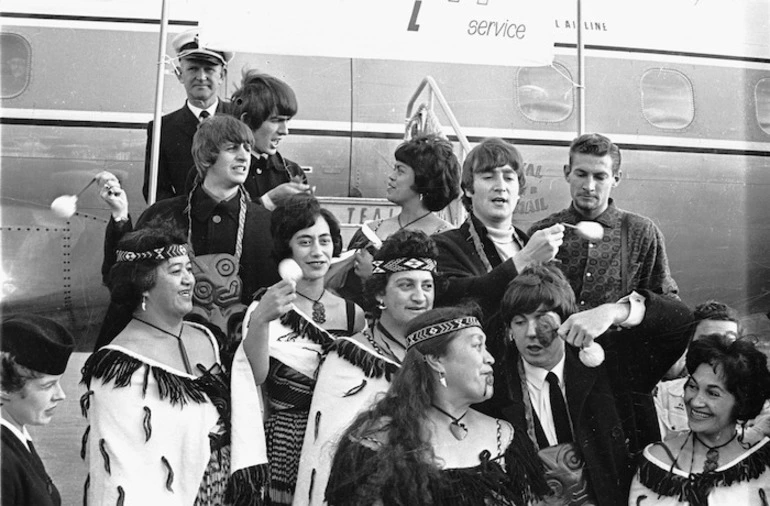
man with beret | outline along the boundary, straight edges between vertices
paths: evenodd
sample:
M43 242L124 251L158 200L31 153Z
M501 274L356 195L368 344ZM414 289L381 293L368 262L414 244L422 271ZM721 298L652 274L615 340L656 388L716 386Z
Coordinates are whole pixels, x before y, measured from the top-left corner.
M0 371L2 416L0 420L1 427L2 483L2 506L18 505L57 506L61 505L61 498L34 447L26 427L30 425L47 425L51 420L57 406L65 397L60 381L74 347L74 340L70 333L59 324L46 318L34 315L20 314L4 318L0 332L2 336L2 351L0 359Z
M233 56L232 52L214 50L199 46L198 29L192 29L179 34L172 42L173 47L176 52L175 71L177 78L185 87L187 98L184 107L162 117L160 147L158 168L156 200L161 200L184 194L186 179L194 164L191 152L192 140L199 122L211 115L230 112L230 104L219 99L218 93L226 77L227 66ZM153 122L151 121L147 128L148 135L146 149L143 194L147 202L149 195L150 173L152 150Z

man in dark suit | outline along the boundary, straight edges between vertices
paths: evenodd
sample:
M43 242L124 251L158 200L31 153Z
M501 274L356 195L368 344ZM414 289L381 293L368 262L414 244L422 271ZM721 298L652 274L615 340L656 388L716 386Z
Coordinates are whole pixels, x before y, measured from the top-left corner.
M213 50L199 46L197 28L179 34L172 42L176 55L175 71L177 78L185 87L187 99L183 107L163 117L161 124L161 134L156 197L157 201L184 194L187 177L194 164L191 152L192 140L200 121L215 114L230 112L230 104L219 99L218 94L226 76L227 65L234 55L230 52ZM152 120L147 126L147 137L143 194L148 203L149 192L153 128Z
M288 197L295 194L310 192L306 174L298 164L283 157L278 151L279 145L289 133L288 122L297 114L298 104L294 91L287 83L271 75L255 71L251 71L244 74L242 81L232 98L232 114L249 126L254 136L254 143L249 174L244 186L253 200L272 210Z
M515 147L501 139L490 138L483 141L471 150L463 164L461 183L463 203L470 216L460 227L434 236L439 251L438 270L449 278L448 288L437 295L436 306L453 305L466 298L473 298L480 304L486 322L497 310L506 286L520 271L531 263L548 261L555 256L562 241L564 228L559 224L537 232L530 237L513 225L513 212L527 183L521 156Z
M143 227L165 222L186 234L196 256L193 263L196 285L193 301L195 308L187 318L216 325L231 345L237 336L246 306L259 289L270 286L280 280L272 253L273 245L270 230L270 212L265 207L247 199L244 184L247 178L254 138L250 129L231 115L215 115L201 124L193 139L193 155L201 183L189 196L183 195L155 203L144 211L134 226L128 212L127 196L116 177L107 171L97 175L101 190L100 194L111 210L111 218L106 229L102 272L105 284L109 284L109 273L117 258L117 245L125 234ZM111 303L97 342L96 349L109 343L125 326L132 315L115 304Z
M505 325L506 350L503 361L495 365L495 389L493 397L480 408L483 412L509 421L519 430L524 431L538 448L549 473L548 479L563 496L558 504L583 504L584 500L603 506L625 505L634 469L633 455L655 440L653 434L657 429L657 418L646 395L686 348L692 314L679 300L646 290L635 292L615 303L607 303L586 311L576 312L575 295L564 275L556 266L531 266L513 280L506 291L501 304L501 320ZM603 346L605 357L602 363L586 361L578 352L595 340Z

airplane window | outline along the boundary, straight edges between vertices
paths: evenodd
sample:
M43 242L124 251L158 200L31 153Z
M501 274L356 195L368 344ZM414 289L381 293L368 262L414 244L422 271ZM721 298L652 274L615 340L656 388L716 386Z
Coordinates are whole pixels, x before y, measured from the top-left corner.
M574 96L572 84L572 78L568 70L562 64L554 63L552 67L523 67L518 70L516 87L518 107L525 117L533 121L554 123L566 120L574 110Z
M770 135L770 78L765 78L759 80L755 88L755 98L757 119L762 130Z
M1 94L2 98L11 98L20 95L25 89L29 83L31 63L31 52L29 43L22 37L16 34L8 33L0 33L0 60L1 68L0 72Z
M657 68L646 71L641 78L641 88L642 110L644 116L650 124L660 129L671 130L683 129L690 125L694 119L694 96L692 83L685 75L678 71L669 69Z

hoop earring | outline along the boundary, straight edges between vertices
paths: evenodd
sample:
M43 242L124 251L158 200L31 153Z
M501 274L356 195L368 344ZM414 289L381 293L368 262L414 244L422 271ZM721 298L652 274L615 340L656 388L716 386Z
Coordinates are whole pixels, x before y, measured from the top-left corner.
M448 387L446 379L445 374L443 371L439 371L438 373L439 377L439 381L441 385L445 388L449 388Z
M141 304L142 311L146 311L146 295L142 295L142 299Z

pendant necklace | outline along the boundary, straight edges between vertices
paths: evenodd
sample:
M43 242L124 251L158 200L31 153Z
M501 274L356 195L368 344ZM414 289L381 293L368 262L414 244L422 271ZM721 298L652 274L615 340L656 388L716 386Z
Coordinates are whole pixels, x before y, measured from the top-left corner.
M184 325L180 329L179 334L177 335L151 323L136 317L132 317L137 321L173 337L177 340L181 357L186 371L188 374L192 374L192 370L186 350L186 349L182 340L181 337L183 331Z
M449 426L450 431L455 438L460 441L464 440L468 433L468 429L466 425L460 421L466 416L468 410L458 418L451 415L451 414L432 403L430 404L438 411L450 418L452 421Z
M703 446L708 449L706 455L706 460L703 467L703 472L714 472L719 466L719 449L729 445L737 436L737 430L730 439L724 443L719 445L711 446L702 441L694 431L692 436Z
M382 325L380 321L377 321L376 328L383 336L386 339L383 339L383 343L387 348L391 356L397 361L401 364L401 360L398 357L393 351L388 341L392 342L394 344L399 348L406 351L406 347L396 338Z
M324 295L326 290L324 289L318 299L313 299L303 294L298 291L295 291L296 294L312 302L312 319L315 323L322 324L326 322L326 312L324 304L320 302Z
M397 221L399 225L399 230L405 229L407 227L421 220L431 214L431 211L428 211L428 212L411 221L410 221L404 225L401 224L401 215L400 213L397 217Z

